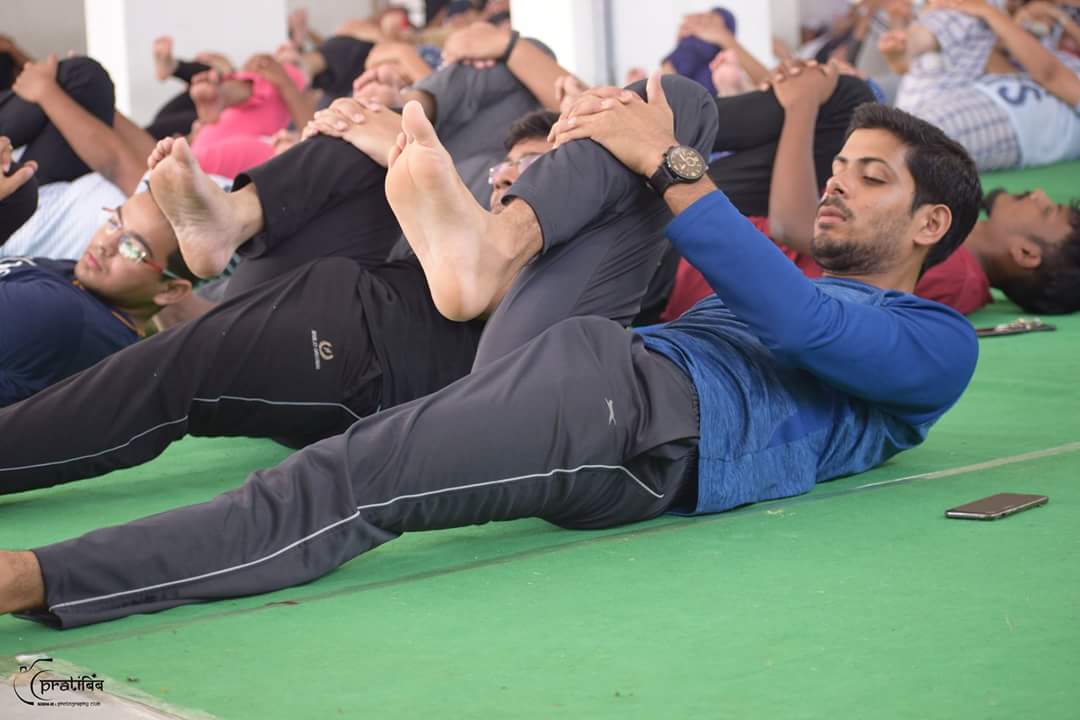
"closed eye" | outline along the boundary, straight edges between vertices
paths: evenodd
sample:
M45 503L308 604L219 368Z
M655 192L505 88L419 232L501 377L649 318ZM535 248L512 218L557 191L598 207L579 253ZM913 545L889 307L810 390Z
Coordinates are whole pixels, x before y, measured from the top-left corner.
M864 176L864 181L875 185L881 185L886 184L884 180L867 176Z

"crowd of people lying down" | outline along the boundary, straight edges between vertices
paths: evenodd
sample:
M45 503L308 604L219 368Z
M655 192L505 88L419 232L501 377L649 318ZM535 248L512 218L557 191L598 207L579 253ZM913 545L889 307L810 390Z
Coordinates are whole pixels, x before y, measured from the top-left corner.
M657 68L632 70L624 87L590 86L562 67L545 43L515 32L507 1L432 2L422 28L396 7L320 36L300 10L289 17L289 36L238 67L218 52L178 58L168 35L147 43L159 80L185 86L143 128L117 110L109 72L91 57L30 58L12 37L0 42L0 494L89 479L149 461L185 435L266 437L297 450L285 461L213 500L31 550L0 552L0 609L64 628L199 601L264 592L312 580L403 533L530 516L578 529L611 527L668 513L709 513L810 491L816 483L867 470L918 444L961 396L974 373L979 346L967 315L991 302L994 287L1028 313L1057 314L1080 310L1080 205L1057 203L1038 187L1018 194L981 186L979 171L1080 159L1080 3L876 0L808 3L801 47L774 43L781 64L770 70L738 41L738 18L724 7L686 16Z

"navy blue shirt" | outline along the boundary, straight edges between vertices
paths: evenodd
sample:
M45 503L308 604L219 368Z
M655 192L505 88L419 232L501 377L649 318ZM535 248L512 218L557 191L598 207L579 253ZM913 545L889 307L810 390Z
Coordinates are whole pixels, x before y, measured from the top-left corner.
M138 336L123 316L74 282L74 261L37 258L8 257L0 259L0 408L22 400L58 381L84 369L135 341Z
M672 359L693 378L700 404L699 491L696 512L715 512L750 503L804 493L822 481L867 470L924 440L929 429L959 398L973 375L979 349L972 325L952 308L902 292L881 289L858 281L833 278L811 281L717 191L700 199L668 225L667 236L679 252L702 273L716 294L703 300L673 322L640 330L648 347Z

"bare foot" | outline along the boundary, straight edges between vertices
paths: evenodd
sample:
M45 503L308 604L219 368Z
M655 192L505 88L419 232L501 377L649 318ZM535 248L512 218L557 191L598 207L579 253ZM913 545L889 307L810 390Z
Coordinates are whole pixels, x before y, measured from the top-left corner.
M0 552L0 614L4 614L38 608L45 604L44 583L39 563L35 555L28 552Z
M298 67L303 67L302 59L300 53L294 45L290 42L285 42L278 47L273 56L278 62L284 64L288 63Z
M389 155L389 168L385 183L387 199L399 222L406 238L422 265L437 309L451 320L468 320L492 311L500 293L530 258L512 236L507 238L501 218L482 210L457 174L450 156L441 144L418 102L410 101L403 110L401 135Z
M163 81L170 77L177 67L177 62L173 56L173 39L169 36L162 36L157 38L153 42L152 49L155 66L155 73L158 80Z
M288 30L290 42L298 49L304 47L309 37L308 13L306 8L299 8L291 13L288 17Z
M226 193L202 171L185 139L172 139L166 156L154 162L155 155L167 140L161 142L150 157L153 167L150 177L150 187L155 201L174 229L184 261L196 276L207 278L222 273L236 249L262 228L261 206L251 186L235 193Z
M726 50L717 53L709 66L713 83L718 97L728 97L738 95L752 90L752 84L740 64L737 56L732 50Z
M171 137L167 137L159 141L149 156L147 162L148 169L152 170L163 160L170 155L175 138Z
M193 75L189 93L196 108L198 119L205 124L211 124L216 122L224 108L224 101L220 91L221 77L217 70L210 70Z
M365 71L353 80L353 99L359 101L373 101L389 107L400 107L403 103L402 90L409 84L395 65L391 64L383 64Z
M628 70L624 80L623 87L648 78L648 72L644 69L640 67L633 67Z

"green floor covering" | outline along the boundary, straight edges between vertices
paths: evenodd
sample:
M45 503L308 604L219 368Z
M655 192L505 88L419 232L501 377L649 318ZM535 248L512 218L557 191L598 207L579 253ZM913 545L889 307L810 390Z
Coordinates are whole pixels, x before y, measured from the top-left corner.
M1080 705L1080 396L1080 317L1056 319L1059 332L983 340L977 377L964 399L935 429L926 444L869 473L824 484L806 496L699 519L670 518L604 533L566 532L531 520L404 537L307 586L253 598L194 606L63 632L0 617L0 666L20 653L42 652L178 706L226 718L1006 718L1075 719ZM31 546L211 496L241 482L251 468L276 463L286 452L266 442L187 439L152 464L93 481L0 499L0 547ZM944 519L944 508L1001 491L1047 493L1049 505L993 524ZM1016 318L1017 308L1001 301L972 319L979 327Z

